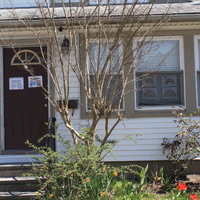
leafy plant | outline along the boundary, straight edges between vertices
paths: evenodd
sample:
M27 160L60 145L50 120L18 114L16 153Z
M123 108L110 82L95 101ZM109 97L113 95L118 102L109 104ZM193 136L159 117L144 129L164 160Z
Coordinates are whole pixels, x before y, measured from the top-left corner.
M171 187L170 183L171 179L171 177L166 176L164 173L164 168L162 167L158 170L156 170L156 171L152 173L152 177L151 179L153 183L151 184L154 186L158 185L160 186L159 188L165 191L165 192L169 190Z
M142 170L144 168L135 165L116 167L109 166L102 162L102 157L99 156L102 149L94 144L88 153L88 146L81 142L78 143L75 148L71 145L69 141L65 141L58 133L56 138L62 145L64 150L61 152L55 152L51 149L47 147L38 147L34 145L27 141L27 143L29 146L44 156L40 157L34 157L41 165L33 165L32 173L28 175L35 176L38 180L40 189L38 192L38 198L42 200L76 200L101 199L101 200L110 198L110 199L114 196L114 192L113 188L119 179L119 174L129 174L127 173L139 174L138 169ZM45 137L50 135L46 135Z
M163 139L163 143L161 144L163 148L163 152L167 157L173 164L173 172L175 176L175 177L184 171L188 169L193 162L194 159L200 155L200 145L199 141L200 137L200 124L199 120L195 120L192 118L195 113L196 115L196 111L188 117L185 117L183 113L175 111L172 113L174 114L176 118L175 123L179 123L178 124L179 131L178 132L172 140L165 138Z
M144 186L147 182L147 177L148 165L144 168L142 168L139 174L139 183L135 185L134 192L136 193L140 193L140 192Z

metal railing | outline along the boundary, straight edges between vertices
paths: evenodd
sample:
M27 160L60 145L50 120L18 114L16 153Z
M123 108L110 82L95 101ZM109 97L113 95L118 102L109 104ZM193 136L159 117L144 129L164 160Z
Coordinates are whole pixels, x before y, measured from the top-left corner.
M54 117L50 117L49 120L48 125L47 134L51 135L50 136L46 138L45 145L46 147L50 147L52 150L56 151L55 137L52 136L55 136L56 129L55 126L56 118Z

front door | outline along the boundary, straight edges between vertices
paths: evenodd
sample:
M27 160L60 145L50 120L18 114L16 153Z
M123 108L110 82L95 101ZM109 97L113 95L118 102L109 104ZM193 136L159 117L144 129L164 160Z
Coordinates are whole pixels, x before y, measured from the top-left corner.
M9 48L5 48L3 54L4 52L4 113L5 135L5 150L10 150L29 149L25 143L26 140L28 140L32 143L38 145L37 140L45 134L47 130L47 125L45 124L48 120L48 104L47 100L44 95L44 91L41 86L41 85L45 88L47 88L47 73L42 64L44 59L41 59L40 53L40 49L37 47L33 47L29 48L21 48L18 50L20 58L16 56L13 50ZM21 64L22 60L34 72L34 76L25 70Z

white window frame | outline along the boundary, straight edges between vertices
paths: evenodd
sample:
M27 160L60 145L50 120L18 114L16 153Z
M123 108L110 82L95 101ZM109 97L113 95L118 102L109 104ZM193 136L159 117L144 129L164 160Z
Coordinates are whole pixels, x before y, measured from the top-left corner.
M194 35L194 51L195 67L195 77L196 93L196 107L199 108L200 108L200 103L197 103L200 101L199 97L200 99L200 95L199 93L200 91L198 93L198 73L200 73L200 56L198 52L199 47L198 44L198 40L200 40L200 35ZM199 90L200 90L200 86L199 85Z
M150 106L137 106L137 84L134 84L134 104L135 110L171 110L179 108L181 108L185 109L186 101L185 81L185 77L184 56L183 38L183 36L168 36L170 37L162 36L157 36L152 39L149 37L147 37L147 41L149 40L156 41L160 41L167 40L165 41L174 40L178 40L179 42L179 50L180 56L179 55L180 68L181 72L182 70L183 78L183 99L184 104L182 105L178 105L174 108L170 105L158 106L160 105ZM133 44L133 52L137 52L135 51L137 47L137 42L141 40L142 42L143 40L143 38L137 37L138 38L134 38ZM136 71L134 74L134 78L136 78Z
M119 55L121 55L122 57L123 53L123 41L121 40L119 40ZM87 63L86 67L88 68L87 71L89 73L90 73L89 64L89 57L87 54L86 63ZM85 95L86 101L85 100L86 104L86 112L91 112L90 108L89 110L88 107L88 99ZM89 39L89 44L95 43L99 43L101 41L96 40L98 41L94 41L94 39ZM120 109L121 111L125 110L125 104L123 100L123 102L122 109ZM122 73L122 84L123 84L124 70ZM113 39L112 41L112 39L108 42L111 42L115 40ZM87 85L87 80L86 83Z

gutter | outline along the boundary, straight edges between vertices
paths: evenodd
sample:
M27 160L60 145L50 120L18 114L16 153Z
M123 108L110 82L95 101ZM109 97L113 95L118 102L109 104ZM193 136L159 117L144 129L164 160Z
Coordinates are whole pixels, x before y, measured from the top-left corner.
M161 20L163 17L163 23L178 22L189 22L191 23L200 21L200 1L198 5L196 1L191 3L169 4L155 4L150 15L148 17L147 23L154 23L158 20ZM30 23L36 27L44 27L42 18L41 17L40 10L36 8L28 8L24 9L0 9L0 28L7 28L12 27L19 28L23 28L25 27L19 20L14 17L15 13L20 18L28 23ZM65 26L66 18L63 11L63 8L57 7L56 6L54 14L55 15L54 19L58 26ZM122 7L115 5L116 9L113 14L113 20L109 20L109 24L117 24L117 20L122 18L119 14ZM135 16L139 18L138 22L142 22L143 18L147 15L141 13ZM85 16L80 15L77 19L77 27L82 20L86 20ZM86 12L91 13L95 6L91 7L92 6L85 6ZM68 21L73 20L73 25L76 25L74 22L76 15L71 15L73 16L68 16ZM145 11L144 7L149 8L149 5L145 4L141 6L143 7L142 11ZM169 12L162 14L162 10L166 11L169 6ZM79 9L76 7L73 13L76 13ZM93 26L95 24L95 20L91 21ZM66 7L66 12L69 11L69 7ZM102 8L106 8L103 5ZM48 10L47 12L47 18L48 16ZM175 11L178 9L177 13ZM48 20L51 22L51 19ZM188 4L189 6L187 10ZM44 10L48 8L44 8ZM50 10L53 8L49 8ZM80 11L82 11L81 9L80 7ZM27 14L25 14L25 10ZM161 8L161 10L158 9ZM131 20L131 14L130 17ZM142 5L137 5L140 6Z

